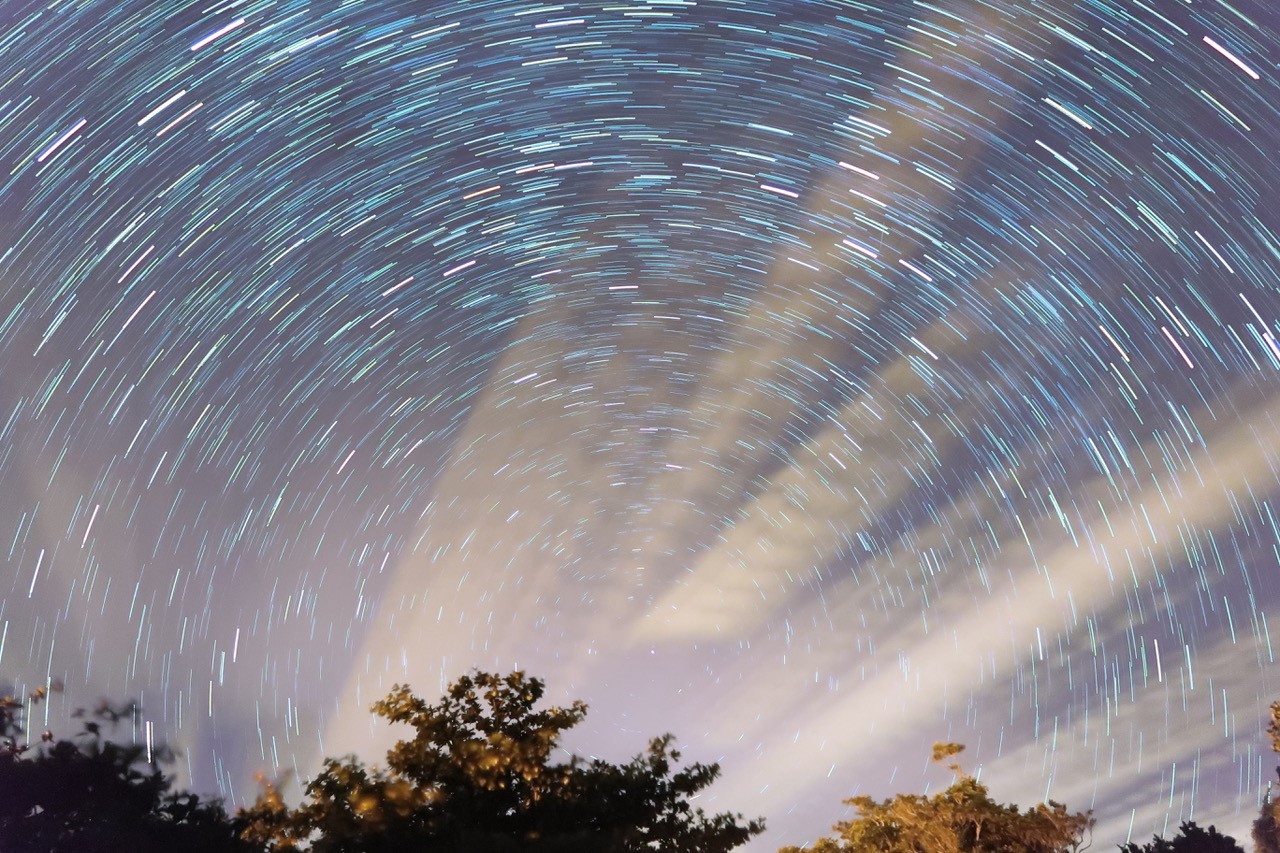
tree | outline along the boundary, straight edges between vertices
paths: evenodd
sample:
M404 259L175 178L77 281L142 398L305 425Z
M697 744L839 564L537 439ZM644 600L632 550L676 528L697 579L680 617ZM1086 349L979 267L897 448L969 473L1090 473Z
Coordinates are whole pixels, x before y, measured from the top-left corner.
M763 830L763 822L727 813L708 816L689 801L718 777L719 765L694 764L675 770L679 757L670 734L651 740L647 751L621 766L571 755L567 761L553 761L562 734L582 721L588 708L579 700L566 707L537 708L545 689L543 681L518 672L503 676L478 671L453 683L438 703L429 704L400 684L371 710L386 720L411 726L414 736L396 743L387 753L386 767L369 768L353 756L329 761L306 787L303 804L289 810L276 786L268 785L253 807L237 816L244 836L280 853L309 849L313 853L377 853L403 850L552 853L626 853L655 850L696 853L720 853L733 849Z
M1200 827L1194 822L1182 822L1178 835L1171 839L1154 836L1151 842L1144 845L1130 843L1120 846L1121 853L1245 853L1233 837L1221 834L1212 824L1207 830Z
M855 819L835 824L836 838L824 838L805 850L815 853L995 853L1014 850L1024 853L1066 853L1080 850L1094 823L1091 812L1071 813L1061 804L1052 801L1022 811L1015 805L1001 805L990 798L987 787L966 773L955 762L947 765L956 776L950 787L931 797L903 794L881 801L863 795L844 801L858 810ZM933 762L940 763L964 750L962 745L947 743L933 746ZM779 853L800 853L800 848L786 847Z
M25 703L10 696L0 699L0 849L8 853L113 853L126 850L141 853L168 853L179 849L193 853L246 853L255 848L238 838L220 803L204 801L194 794L171 791L172 783L158 766L173 757L167 748L153 749L149 761L145 745L123 745L103 739L103 728L135 712L134 705L112 706L105 702L92 712L76 712L85 719L80 735L63 741L45 731L36 745L24 742L24 709L46 698L47 690L38 688Z
M1280 853L1280 803L1272 800L1270 783L1258 817L1254 822L1251 833L1257 853ZM1267 730L1272 750L1280 753L1280 700L1270 706L1271 717ZM1277 767L1277 775L1280 776L1280 767Z

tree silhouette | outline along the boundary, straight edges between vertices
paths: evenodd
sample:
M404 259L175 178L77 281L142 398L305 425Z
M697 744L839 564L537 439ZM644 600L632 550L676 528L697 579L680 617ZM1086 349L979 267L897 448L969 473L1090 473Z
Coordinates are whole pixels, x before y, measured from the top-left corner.
M553 760L562 734L583 720L587 706L578 700L567 707L537 708L545 690L543 681L518 672L504 676L477 671L454 682L437 704L429 704L402 685L372 707L377 716L412 727L413 737L398 742L387 752L387 767L368 768L355 757L327 761L319 775L307 785L303 805L289 810L276 787L268 785L256 804L237 817L245 836L281 853L307 849L316 853L373 853L401 850L554 853L625 853L654 850L696 853L728 852L763 830L763 823L727 813L708 816L689 802L718 776L719 766L697 763L675 770L680 757L669 734L652 740L647 751L622 765L572 756L560 763Z
M1023 811L1014 805L1001 805L990 798L987 787L963 771L956 762L947 764L957 777L947 789L931 797L903 793L882 801L862 795L844 801L858 810L855 819L835 824L835 838L824 838L804 849L813 853L977 853L1006 853L1062 853L1079 850L1094 824L1091 812L1069 813L1063 805L1052 801ZM963 751L963 745L946 743L933 746L933 762L941 763ZM800 853L801 848L785 847L779 853Z
M1224 835L1211 825L1207 830L1198 826L1195 822L1182 822L1178 835L1169 840L1155 835L1150 843L1143 845L1131 843L1120 846L1121 853L1245 853L1233 837Z
M24 743L24 702L9 696L0 699L0 849L8 853L167 853L180 850L192 853L238 853L255 849L239 839L219 802L203 801L194 794L171 791L172 784L158 765L172 757L167 748L152 749L150 762L144 745L123 745L104 739L102 730L136 711L134 705L112 706L104 702L91 712L77 712L85 721L78 736L63 741L44 731L38 744ZM28 698L31 706L47 697L46 688L39 688Z

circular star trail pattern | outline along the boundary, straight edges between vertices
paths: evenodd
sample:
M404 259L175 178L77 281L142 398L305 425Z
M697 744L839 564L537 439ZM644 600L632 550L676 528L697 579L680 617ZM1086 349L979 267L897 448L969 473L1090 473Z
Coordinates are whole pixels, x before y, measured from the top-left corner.
M143 700L128 735L180 745L182 777L239 805L252 798L254 772L307 774L324 754L377 748L365 708L398 680L427 694L472 666L527 669L595 709L576 746L621 759L671 728L695 757L724 764L711 806L767 815L771 830L752 850L813 838L840 814L839 798L944 785L925 760L933 740L957 740L1001 798L1097 809L1101 844L1170 831L1187 818L1244 833L1272 770L1259 722L1280 688L1270 627L1279 606L1280 214L1276 211L1280 24L1267 4L1213 0L885 0L642 0L635 2L17 2L0 10L0 578L0 673L20 690L62 681L51 719L102 694Z

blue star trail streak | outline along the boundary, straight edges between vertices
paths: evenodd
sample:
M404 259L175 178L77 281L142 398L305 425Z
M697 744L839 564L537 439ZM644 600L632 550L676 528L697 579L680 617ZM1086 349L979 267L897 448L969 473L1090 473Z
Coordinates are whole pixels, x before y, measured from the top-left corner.
M665 729L726 772L709 805L769 817L756 851L813 838L839 815L842 796L937 788L946 777L925 764L932 741L958 740L1000 798L1097 809L1103 846L1198 820L1243 835L1273 771L1260 720L1280 686L1280 166L1280 19L1267 3L1217 0L638 0L634 2L34 2L7 0L0 14L0 675L22 690L61 680L50 720L101 695L142 699L135 727L182 747L182 778L237 805L254 797L254 773L312 773L321 756L386 743L365 710L398 680L429 694L470 667L525 668L594 708L576 747L621 759Z

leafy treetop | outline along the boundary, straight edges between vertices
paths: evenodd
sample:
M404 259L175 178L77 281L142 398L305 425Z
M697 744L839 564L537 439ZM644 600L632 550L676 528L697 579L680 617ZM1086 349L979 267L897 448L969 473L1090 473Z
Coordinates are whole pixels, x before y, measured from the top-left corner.
M1121 853L1245 853L1233 837L1222 834L1212 824L1207 830L1192 822L1182 822L1178 834L1171 839L1154 836L1151 842L1141 845L1131 842L1120 846Z
M47 689L39 688L24 702L10 696L0 699L0 849L8 853L168 853L177 849L191 853L243 853L254 848L237 837L221 803L205 801L193 794L175 792L159 765L173 760L170 750L154 746L149 755L143 744L121 744L105 740L102 732L136 712L134 704L113 706L104 702L91 712L79 711L75 715L85 719L80 733L69 739L59 739L50 731L43 732L37 745L24 741L24 711L47 698Z
M440 701L432 705L400 685L372 709L389 722L408 724L414 734L389 749L385 768L368 768L355 757L327 761L320 774L307 785L302 806L287 809L277 789L268 785L256 804L237 818L246 836L279 853L308 849L316 853L375 853L399 850L551 853L652 851L719 853L733 849L763 830L763 823L732 814L707 815L689 802L718 776L719 766L697 763L675 770L680 757L669 734L651 740L647 751L620 765L570 755L567 761L554 761L562 733L584 720L587 706L578 700L567 707L539 708L545 684L518 671L504 676L477 671L451 684Z
M1269 782L1267 794L1259 810L1259 815L1254 821L1251 833L1256 853L1280 853L1280 803L1273 798ZM1270 705L1270 720L1266 730L1273 751L1280 752L1280 700ZM1280 777L1280 766L1276 772Z
M954 763L947 765L957 777L947 789L931 797L904 793L882 801L862 795L844 801L856 809L856 818L835 824L835 837L821 839L805 850L815 853L1001 853L1012 850L1028 853L1072 853L1081 849L1094 823L1091 812L1069 813L1064 805L1050 801L1021 811L1017 806L1000 804L991 799L985 786ZM938 764L961 753L963 745L944 743L934 745L932 759ZM779 853L800 853L801 848L787 847Z

